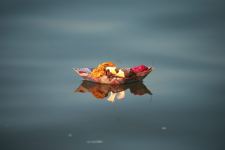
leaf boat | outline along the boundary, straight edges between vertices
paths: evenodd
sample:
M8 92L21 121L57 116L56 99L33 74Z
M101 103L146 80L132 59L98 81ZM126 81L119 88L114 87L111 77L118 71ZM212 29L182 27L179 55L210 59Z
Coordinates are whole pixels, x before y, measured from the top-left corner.
M121 70L127 75L124 77L115 77L117 76L110 77L106 75L104 75L100 77L95 77L91 76L91 73L93 69L94 68L90 68L86 67L87 68L73 68L73 69L75 72L77 74L85 80L90 81L97 83L106 84L112 84L114 85L119 84L123 84L136 82L141 81L152 71L152 67L147 67L147 69L143 71L137 72L134 74L135 73L131 73L131 68L121 68Z

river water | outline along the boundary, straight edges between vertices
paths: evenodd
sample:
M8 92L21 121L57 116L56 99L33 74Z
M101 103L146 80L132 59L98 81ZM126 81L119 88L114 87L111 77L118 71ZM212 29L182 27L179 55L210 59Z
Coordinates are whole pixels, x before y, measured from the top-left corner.
M160 150L165 149L199 150L224 149L225 127L224 113L225 97L224 90L225 86L224 33L224 11L222 7L223 1L207 2L196 1L180 2L174 1L166 3L160 1L152 2L147 1L139 2L133 1L85 2L81 1L55 2L50 1L30 2L24 0L19 3L15 2L2 2L0 46L0 67L1 71L0 78L0 137L1 141L0 148L4 150L45 150L83 150L146 149ZM91 92L81 93L75 91L82 83L82 79L74 74L72 67L94 67L104 61L112 61L122 67L130 67L142 64L153 66L154 70L145 78L143 84L151 92L141 96L133 94L129 88L125 90L125 99L115 99L114 103L105 99L96 99Z

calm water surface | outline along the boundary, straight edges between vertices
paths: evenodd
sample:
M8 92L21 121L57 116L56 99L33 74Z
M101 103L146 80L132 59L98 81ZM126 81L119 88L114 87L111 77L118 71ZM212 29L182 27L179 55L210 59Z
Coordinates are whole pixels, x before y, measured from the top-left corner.
M140 2L112 1L105 3L100 0L95 2L71 1L67 3L58 1L54 2L49 1L31 2L1 2L0 64L0 150L107 150L124 149L135 150L140 149L147 150L151 149L156 150L221 150L225 148L224 142L225 136L225 95L224 91L225 87L224 16L224 2L218 0L214 2L190 1L165 3L160 1L153 2L147 1ZM112 61L122 67L129 67L142 64L153 66L155 70L144 79L144 84L153 95L147 94L142 96L134 95L128 88L125 92L125 98L111 102L106 99L97 99L90 93L80 93L74 92L83 81L71 71L73 67L93 67L104 61Z
M170 69L161 67L157 67L144 81L145 86L152 92L152 96L148 94L141 96L132 95L127 89L125 99L121 100L116 100L112 103L105 99L99 100L94 97L90 94L74 93L74 91L82 82L80 78L74 75L71 69L77 62L76 61L59 63L53 62L40 62L31 65L27 64L11 64L4 68L4 72L1 76L3 79L1 86L1 136L5 149L107 149L123 148L130 149L137 149L141 147L145 149L212 149L216 147L221 148L224 137L224 95L222 89L222 85L223 81L217 73L201 70L176 68Z

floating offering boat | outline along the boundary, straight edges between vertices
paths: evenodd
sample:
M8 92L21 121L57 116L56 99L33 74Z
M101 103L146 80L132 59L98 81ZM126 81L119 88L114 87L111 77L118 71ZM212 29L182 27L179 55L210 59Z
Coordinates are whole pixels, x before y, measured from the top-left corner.
M150 67L143 65L137 66L130 68L117 68L116 65L111 62L105 62L100 64L95 68L73 68L74 71L81 77L85 80L90 81L97 83L106 84L123 84L130 83L134 82L141 81L152 71L152 67Z

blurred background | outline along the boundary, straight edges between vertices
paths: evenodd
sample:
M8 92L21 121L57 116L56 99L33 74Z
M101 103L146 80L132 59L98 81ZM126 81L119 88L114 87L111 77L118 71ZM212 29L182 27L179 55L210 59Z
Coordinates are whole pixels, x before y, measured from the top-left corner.
M0 92L0 149L6 150L17 149L69 149L139 149L183 149L190 149L194 150L205 149L224 149L225 127L224 115L225 61L224 41L225 37L225 2L221 0L212 1L208 0L173 0L169 1L161 0L67 0L62 1L58 0L12 0L4 1L0 0L0 7ZM153 97L145 96L141 97L127 96L125 100L114 103L95 100L92 96L73 93L74 89L81 83L81 79L73 74L72 67L78 67L95 66L104 61L112 61L119 66L125 66L129 67L142 64L153 66L155 70L145 79L145 83L151 90Z

